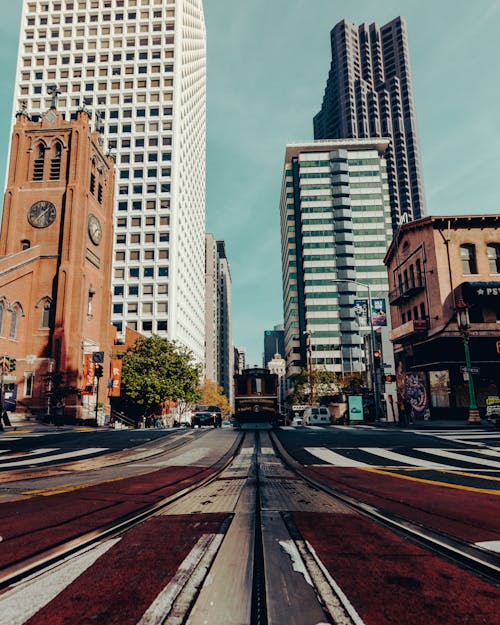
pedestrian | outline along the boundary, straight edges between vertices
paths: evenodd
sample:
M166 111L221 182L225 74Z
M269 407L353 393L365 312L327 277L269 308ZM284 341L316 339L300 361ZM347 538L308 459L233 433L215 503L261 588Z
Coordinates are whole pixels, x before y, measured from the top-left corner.
M64 410L64 406L61 400L58 400L55 407L54 416L54 425L58 428L62 426L63 424Z
M8 413L6 409L4 409L1 416L1 420L5 426L11 426L11 423L9 418Z

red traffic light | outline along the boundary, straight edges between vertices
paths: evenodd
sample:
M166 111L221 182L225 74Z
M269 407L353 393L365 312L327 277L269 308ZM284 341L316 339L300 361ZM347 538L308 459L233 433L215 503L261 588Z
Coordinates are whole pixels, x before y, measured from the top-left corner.
M387 374L385 377L385 381L389 383L394 382L395 380L395 375L393 374Z
M377 369L381 367L381 352L377 350L373 352L373 360L374 368Z

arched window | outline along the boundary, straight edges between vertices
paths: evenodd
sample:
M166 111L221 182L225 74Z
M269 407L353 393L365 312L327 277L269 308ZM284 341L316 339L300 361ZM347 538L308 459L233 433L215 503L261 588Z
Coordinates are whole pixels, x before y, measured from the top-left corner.
M473 244L464 244L460 246L460 255L462 267L463 274L476 274L477 272L475 245Z
M36 155L34 160L33 175L33 181L43 181L45 154L46 148L44 144L40 142L36 149Z
M47 300L43 303L42 309L41 326L43 328L49 328L50 326L51 301Z
M61 167L62 149L61 143L57 141L54 145L52 151L52 155L50 171L50 180L60 180Z
M96 182L96 167L95 162L93 159L91 166L90 183L89 187L90 193L94 195L95 194Z
M490 273L500 273L500 244L496 243L491 243L487 245L487 255L489 263L489 269Z
M11 311L11 322L10 327L9 338L15 340L17 337L18 327L19 315L19 311L17 307L13 307Z
M5 307L4 302L0 302L0 335L4 334L3 333L3 329L5 314Z
M21 249L24 250L25 250L30 248L30 241L26 239L22 239L24 240L21 240Z

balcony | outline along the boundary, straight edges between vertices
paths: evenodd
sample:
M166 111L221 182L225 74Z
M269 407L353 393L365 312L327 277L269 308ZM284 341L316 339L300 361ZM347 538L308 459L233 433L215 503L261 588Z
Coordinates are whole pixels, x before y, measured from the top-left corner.
M389 292L389 304L397 304L406 299L408 299L425 288L424 274L420 273L403 282L395 289Z

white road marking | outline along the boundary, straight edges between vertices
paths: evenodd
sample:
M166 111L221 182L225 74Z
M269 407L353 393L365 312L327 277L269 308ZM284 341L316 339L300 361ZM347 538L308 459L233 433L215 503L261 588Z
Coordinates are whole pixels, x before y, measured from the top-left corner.
M31 458L24 460L9 462L0 462L0 468L16 467L23 466L47 463L56 460L63 460L97 454L108 450L108 448L87 448L85 449L46 456L39 458ZM44 451L46 452L47 450L39 450L40 453ZM50 451L58 451L56 450L48 450Z
M209 450L208 448L198 448L188 452L185 452L168 460L164 462L164 466L185 466L194 464L200 460L206 457Z
M18 454L12 458L23 458L30 457L36 455L49 454L55 452L59 450L59 448L40 448L36 450L13 452ZM3 463L3 459L0 459L0 468L3 466L9 466Z
M465 455L449 451L444 449L426 448L416 448L416 450L425 453L435 455L445 458L449 458L454 460L458 460L462 462L473 464L477 464L494 468L500 468L500 462L493 461L476 457L472 458Z
M498 553L500 553L500 541L486 541L482 542L478 542L474 544L485 549Z
M318 448L314 447L312 448L308 447L304 450L312 455L334 466L351 467L370 467L371 465L353 460L323 447Z
M360 450L397 462L402 462L408 465L425 468L440 469L453 469L459 467L452 467L449 465L438 463L430 462L426 460L415 458L386 449L380 448L360 448Z
M138 622L137 625L160 625L165 622L165 617L171 610L176 600L184 588L195 574L206 570L214 557L223 539L223 534L208 534L201 537L188 555L179 567L176 573L169 583L165 586ZM173 622L170 617L168 622ZM203 577L199 581L200 584Z
M38 573L3 594L1 600L0 625L21 625L31 618L41 609L74 581L100 557L122 539L116 538L105 542L80 556L71 556L54 569L40 576Z

